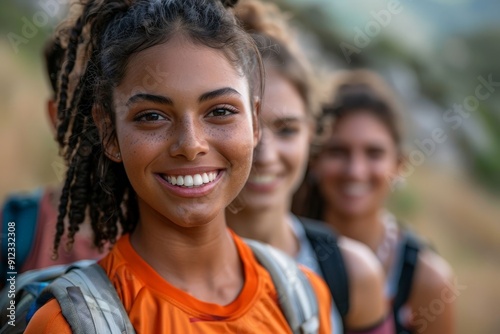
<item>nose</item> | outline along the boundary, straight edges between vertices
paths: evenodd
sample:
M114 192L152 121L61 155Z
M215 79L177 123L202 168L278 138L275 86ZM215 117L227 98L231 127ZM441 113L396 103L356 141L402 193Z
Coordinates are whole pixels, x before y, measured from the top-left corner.
M258 144L255 149L254 154L254 165L258 166L262 166L270 163L276 160L278 155L277 150L276 144L274 139L272 131L268 129L263 127L261 129L262 133L261 138Z
M193 117L189 115L185 115L175 126L173 130L174 132L174 141L170 147L169 152L172 157L183 157L189 161L194 161L199 155L203 155L207 153L209 149L206 132L202 124Z
M368 168L368 163L364 157L356 154L354 154L349 156L347 160L345 172L348 177L353 179L360 180L367 178Z

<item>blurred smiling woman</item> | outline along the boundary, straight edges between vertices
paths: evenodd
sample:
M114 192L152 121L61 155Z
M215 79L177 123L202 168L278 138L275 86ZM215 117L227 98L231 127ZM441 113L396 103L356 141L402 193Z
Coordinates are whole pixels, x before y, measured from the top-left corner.
M404 156L402 145L403 138L399 123L398 106L385 82L376 74L363 70L342 72L334 76L333 92L330 101L323 111L323 119L334 118L332 128L326 128L324 141L312 158L308 177L295 197L294 211L303 215L324 221L341 234L364 243L372 250L382 265L386 274L386 298L392 304L397 333L454 334L454 302L442 300L442 293L447 290L453 275L447 262L428 248L412 234L399 226L396 218L384 208L391 188L391 182L403 166ZM427 317L425 311L438 300L443 307L438 314Z
M317 223L294 216L290 211L292 195L302 180L309 159L309 146L314 136L314 125L319 103L313 83L310 67L292 38L283 16L274 5L265 5L257 1L242 1L236 8L236 14L247 31L251 33L261 51L266 71L265 91L260 114L261 139L255 150L253 165L249 179L235 202L226 211L229 225L239 235L265 242L284 251L301 263L327 279L335 303L334 323L335 333L392 333L391 316L387 317L388 309L383 296L383 271L376 259L366 246L346 238L337 239L333 232Z

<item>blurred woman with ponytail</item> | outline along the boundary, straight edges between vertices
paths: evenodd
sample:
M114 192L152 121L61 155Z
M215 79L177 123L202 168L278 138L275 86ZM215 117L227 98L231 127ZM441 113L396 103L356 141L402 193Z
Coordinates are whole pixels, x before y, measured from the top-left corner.
M236 200L226 211L229 225L239 235L265 242L285 252L323 277L328 284L334 300L335 311L332 317L336 333L393 333L390 316L383 294L383 272L377 260L365 245L346 238L339 238L325 225L293 215L290 211L292 195L302 180L309 157L309 146L314 137L314 126L320 105L319 93L314 83L312 71L303 53L297 44L283 15L275 6L251 0L240 2L236 7L236 15L247 31L251 33L261 52L266 72L265 90L261 108L261 140L255 151L252 170L248 181Z

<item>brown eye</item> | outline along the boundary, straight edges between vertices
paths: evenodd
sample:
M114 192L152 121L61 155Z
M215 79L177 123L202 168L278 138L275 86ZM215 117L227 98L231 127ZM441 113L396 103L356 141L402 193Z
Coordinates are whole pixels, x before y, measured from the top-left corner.
M141 122L151 122L163 120L165 119L163 116L158 113L154 112L147 112L149 113L144 113L137 116L135 120Z
M280 120L274 123L273 125L274 131L278 136L286 138L286 137L290 137L300 132L300 125L297 121L293 120Z
M230 116L237 113L237 109L229 105L222 105L224 106L219 106L211 110L207 115L209 117L216 117L221 118L225 117Z
M279 136L284 137L288 137L293 136L293 135L298 133L299 131L300 130L296 127L290 126L286 126L286 125L276 129L276 132Z
M233 114L233 112L226 109L216 109L212 111L207 115L214 117L229 116L227 115Z
M371 159L379 159L383 157L385 153L386 152L382 149L378 148L370 148L372 149L368 149L366 153L367 153L367 156Z

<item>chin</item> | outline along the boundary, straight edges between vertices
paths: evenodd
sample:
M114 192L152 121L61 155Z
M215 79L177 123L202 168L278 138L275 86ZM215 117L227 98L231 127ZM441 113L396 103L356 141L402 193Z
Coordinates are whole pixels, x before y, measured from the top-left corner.
M346 200L348 201L338 201L336 205L335 206L339 212L340 213L345 216L350 217L363 216L367 212L371 211L371 206L367 205L366 203L362 203L359 201Z
M213 221L218 215L216 212L210 212L207 210L183 210L183 212L179 212L170 220L176 224L176 225L184 227L197 227L206 225Z
M256 199L247 199L244 203L240 203L241 205L241 209L244 210L251 212L259 212L266 211L273 208L276 205L274 205L272 200L268 200L264 197Z

